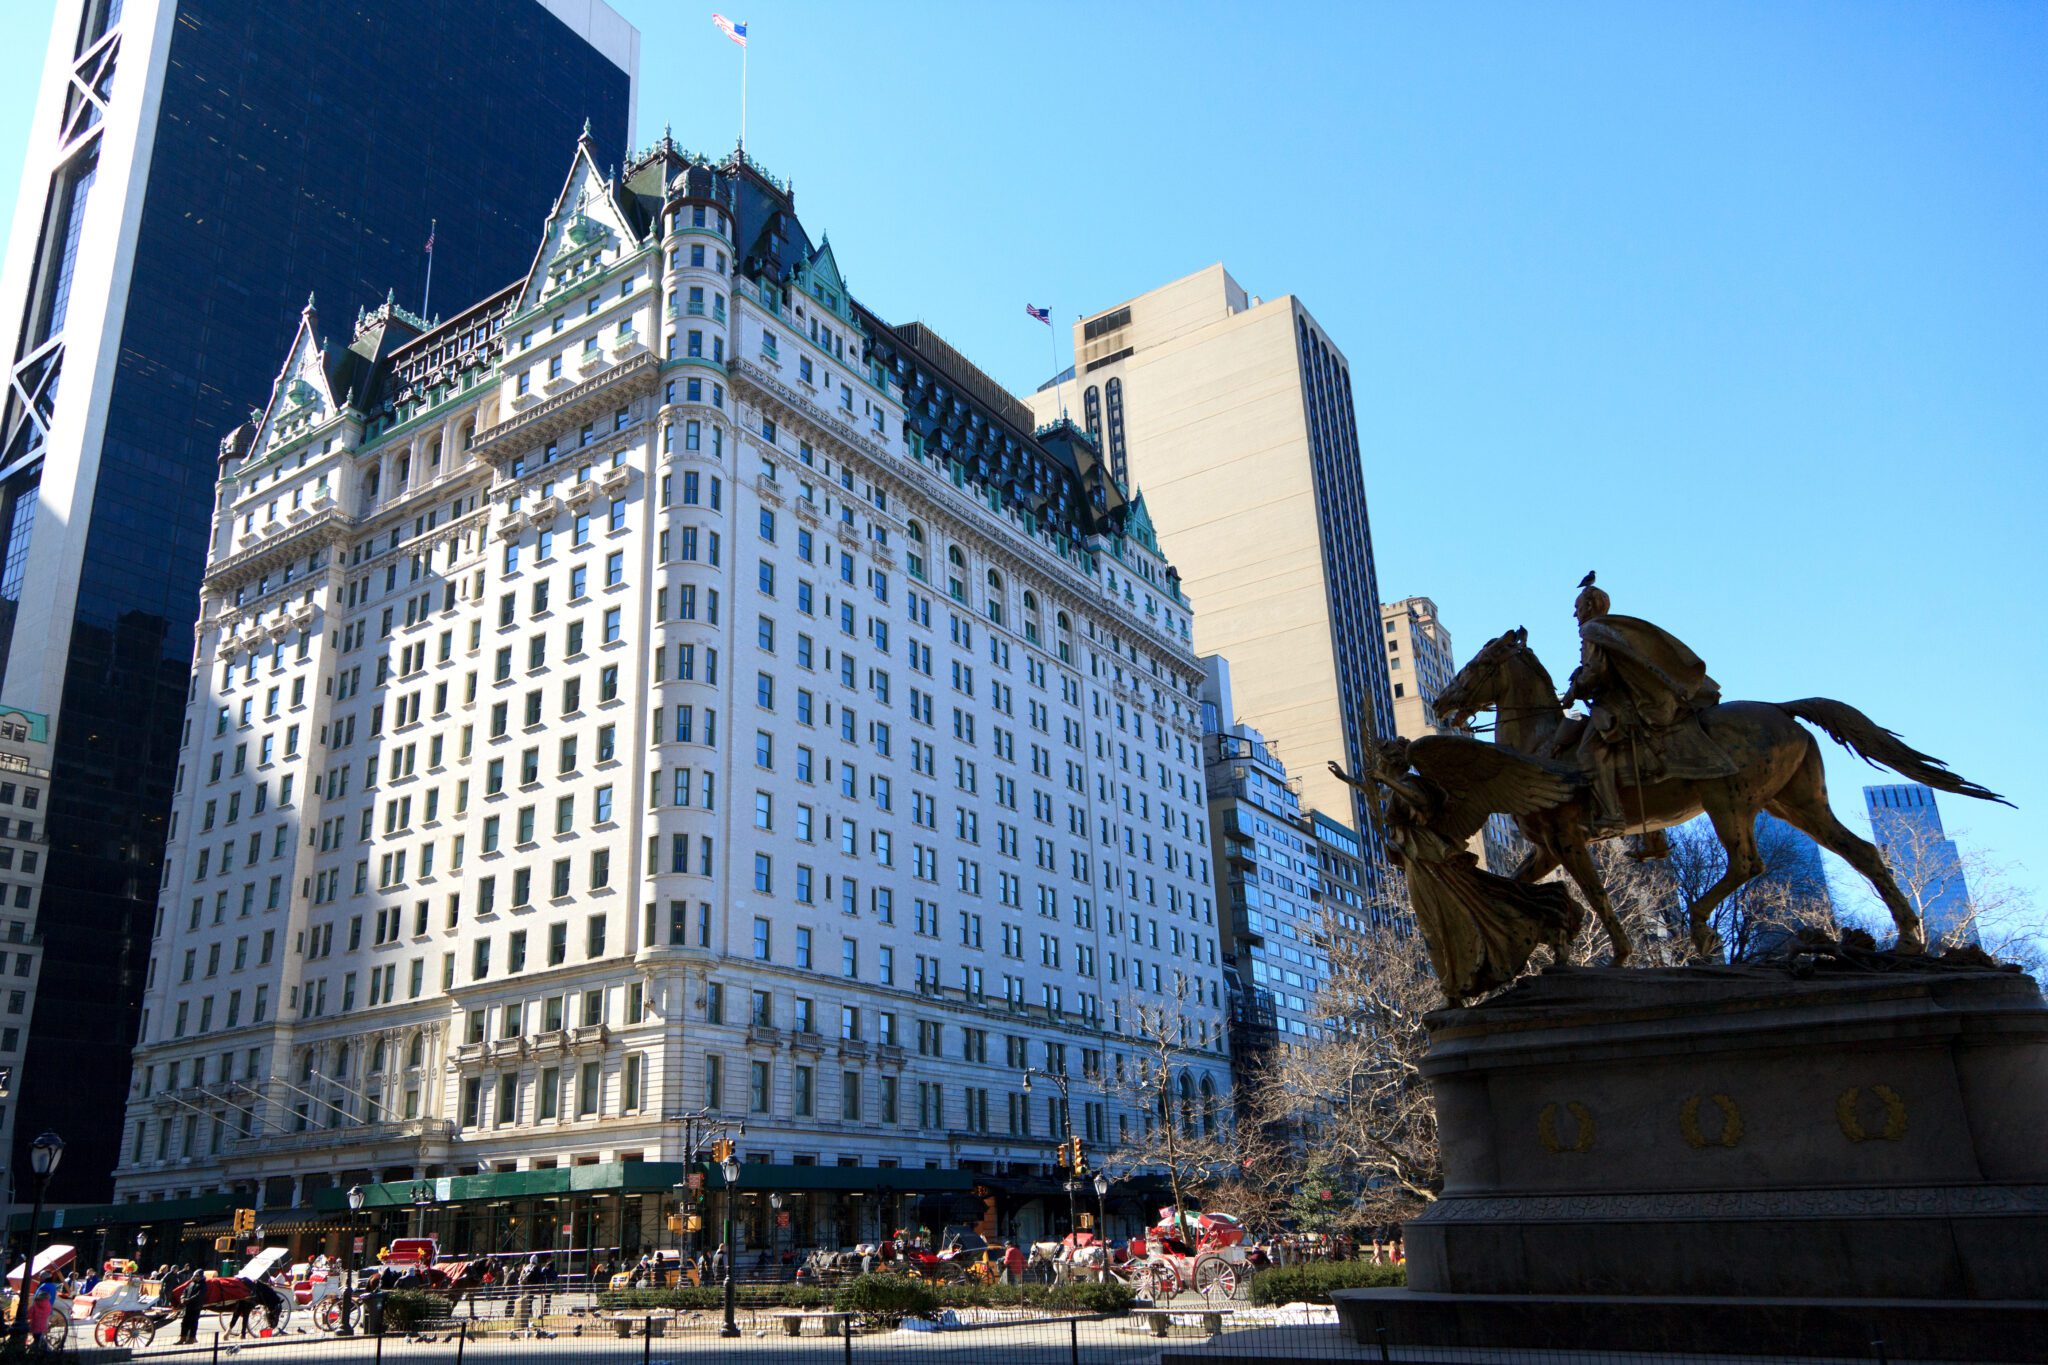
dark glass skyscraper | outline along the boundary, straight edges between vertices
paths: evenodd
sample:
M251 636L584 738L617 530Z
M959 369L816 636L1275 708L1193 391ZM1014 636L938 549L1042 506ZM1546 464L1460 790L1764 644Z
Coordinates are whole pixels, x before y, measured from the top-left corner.
M262 0L62 0L58 7L0 297L15 325L0 454L0 758L37 802L0 825L0 926L23 990L0 994L0 1064L15 1066L14 1094L0 1108L0 1151L52 1127L70 1144L56 1198L88 1201L108 1190L152 928L222 436L265 400L309 292L337 319L387 296L420 310L433 222L433 298L466 304L519 277L561 180L561 150L587 125L606 156L627 155L639 35L597 0L352 0L346 4L280 4Z

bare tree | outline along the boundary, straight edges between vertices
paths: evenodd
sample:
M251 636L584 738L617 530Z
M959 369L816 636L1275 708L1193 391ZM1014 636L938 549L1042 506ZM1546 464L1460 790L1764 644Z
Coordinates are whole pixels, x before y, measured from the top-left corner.
M1444 1004L1425 946L1402 907L1398 914L1372 916L1364 932L1325 924L1328 973L1314 1003L1323 1036L1305 1045L1278 1049L1240 1092L1239 1128L1256 1126L1269 1136L1269 1186L1291 1197L1314 1164L1319 1177L1349 1183L1364 1221L1390 1225L1411 1216L1436 1198L1442 1182L1434 1102L1420 1066L1428 1044L1423 1015Z
M1881 849L1899 887L1926 923L1930 944L1940 949L1975 943L1994 958L2015 963L2038 978L2048 964L2043 942L2048 930L2031 895L2013 879L2013 869L1978 849L1963 849L1932 826L1902 821L1884 827Z
M1177 977L1175 989L1163 1000L1133 996L1127 1009L1133 1024L1135 1069L1124 1071L1120 1057L1115 1071L1101 1074L1104 1093L1138 1109L1139 1124L1109 1152L1108 1162L1124 1172L1163 1172L1171 1189L1177 1227L1195 1205L1213 1198L1248 1198L1253 1187L1243 1173L1259 1163L1259 1130L1234 1122L1229 1099L1215 1090L1208 1066L1195 1061L1212 1042L1213 1020L1187 1010L1189 983Z

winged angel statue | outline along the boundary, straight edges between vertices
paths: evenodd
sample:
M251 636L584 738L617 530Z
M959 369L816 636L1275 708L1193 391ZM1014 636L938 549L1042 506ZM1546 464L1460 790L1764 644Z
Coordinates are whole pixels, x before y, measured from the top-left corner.
M1549 944L1560 960L1583 920L1584 909L1559 882L1524 883L1482 870L1467 843L1494 811L1530 816L1572 800L1582 786L1570 768L1461 736L1438 735L1374 742L1370 776L1352 776L1336 763L1328 765L1337 778L1365 792L1381 812L1381 831L1390 854L1405 874L1412 909L1446 1000L1455 1006L1513 981L1538 946Z

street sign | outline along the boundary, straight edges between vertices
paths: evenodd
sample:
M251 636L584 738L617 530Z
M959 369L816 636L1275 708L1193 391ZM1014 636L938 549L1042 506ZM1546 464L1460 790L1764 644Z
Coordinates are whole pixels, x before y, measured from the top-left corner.
M785 1229L791 1225L791 1214L787 1211L778 1211L776 1215L776 1223L778 1227Z
M360 1257L366 1252L366 1240L364 1236L358 1235L352 1239L352 1251L355 1256Z
M687 1176L687 1186L693 1190L702 1190L705 1185L705 1176L702 1171L690 1172Z

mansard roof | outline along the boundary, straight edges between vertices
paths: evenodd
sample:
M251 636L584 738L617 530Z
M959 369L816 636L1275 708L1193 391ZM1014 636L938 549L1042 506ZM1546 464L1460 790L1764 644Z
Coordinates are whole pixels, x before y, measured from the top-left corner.
M902 390L907 422L932 455L961 464L967 476L1070 538L1121 532L1128 501L1089 435L1067 420L1036 428L1026 406L921 322L893 326L856 304L857 317L868 336L869 357L887 368Z

